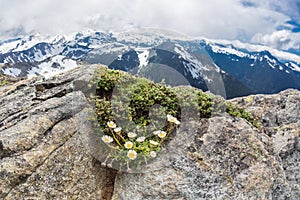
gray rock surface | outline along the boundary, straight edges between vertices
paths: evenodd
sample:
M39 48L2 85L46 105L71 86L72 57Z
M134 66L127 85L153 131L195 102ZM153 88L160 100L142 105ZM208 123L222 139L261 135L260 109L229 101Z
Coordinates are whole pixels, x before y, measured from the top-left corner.
M89 154L81 140L78 124L80 114L87 107L88 103L82 91L76 91L76 81L89 81L93 74L97 66L90 66L87 68L83 67L49 80L44 80L40 78L29 80L24 80L13 85L2 87L0 93L0 100L1 104L0 111L0 178L0 199L110 199L113 191L113 184L116 172L112 169L102 168L100 163Z
M113 199L234 199L290 199L297 200L300 196L300 153L299 149L300 131L299 121L300 117L300 92L296 90L287 90L275 95L256 95L231 100L240 106L253 113L263 126L259 129L255 128L244 119L234 118L226 114L208 119L202 119L198 124L185 124L177 134L189 136L184 140L177 140L177 148L170 143L169 151L176 156L162 155L164 160L169 160L168 164L163 168L149 173L137 174L118 173L116 178Z
M89 153L82 139L82 117L89 105L85 96L85 83L90 80L97 66L84 66L48 80L37 78L29 80L22 80L14 84L0 87L0 199L118 199L122 200L133 199L191 199L300 199L300 92L296 90L287 90L275 95L256 95L234 99L233 102L253 113L263 126L259 130L243 119L232 117L225 113L211 118L198 121L189 121L182 123L174 138L167 144L165 153L161 153L158 159L149 165L149 173L125 173L102 167L100 162Z
M113 199L290 199L297 199L299 190L299 180L294 186L288 183L285 174L282 161L272 151L272 139L252 127L249 123L242 119L234 119L229 116L223 116L204 120L199 124L189 125L187 129L183 128L179 134L187 134L198 128L198 133L192 138L193 142L188 144L184 141L178 144L176 156L169 157L167 154L165 159L169 159L169 165L164 168L149 173L135 174L118 173L116 179ZM295 168L288 173L292 176L300 170L295 163Z
M254 113L256 117L260 119L263 126L264 133L272 139L274 155L277 155L282 168L283 168L286 180L291 190L292 199L300 199L300 126L300 95L298 90L287 90L278 94L270 95L255 95L243 98L234 99L233 101L241 106Z

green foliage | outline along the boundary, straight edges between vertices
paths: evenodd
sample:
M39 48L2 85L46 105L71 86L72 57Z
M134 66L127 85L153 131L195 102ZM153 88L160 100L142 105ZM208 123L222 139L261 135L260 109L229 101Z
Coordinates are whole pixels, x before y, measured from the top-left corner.
M244 109L239 108L238 106L230 102L227 102L223 99L221 99L217 97L213 97L210 95L200 91L197 93L198 105L199 113L201 118L209 118L214 115L217 115L221 113L226 112L232 116L234 117L238 117L243 118L245 119L255 127L260 129L260 124L256 121L253 115L252 115Z
M123 74L119 71L114 70L110 70L107 68L103 68L99 70L97 70L91 83L96 85L97 93L95 94L101 98L110 98L110 96L114 87L115 87L116 82L121 78Z
M191 88L174 88L168 87L163 84L156 84L144 78L138 78L119 71L110 70L106 68L102 68L96 72L91 84L96 87L96 91L95 96L91 96L90 100L94 104L97 124L97 128L102 130L102 136L106 136L107 142L102 138L105 143L114 150L110 155L115 161L124 162L128 165L133 159L137 165L148 162L148 160L154 158L153 153L159 152L165 143L180 123L179 121L181 114L181 106L186 107L201 118L208 118L226 112L235 117L244 118L256 127L260 127L251 114L231 103L227 103L225 100ZM138 155L132 159L129 154L130 150ZM161 137L153 132L160 131L161 134L166 134ZM131 143L130 149L125 147L126 143ZM131 138L129 135L132 131L136 136ZM111 127L108 123L113 123L117 127ZM145 137L143 141L138 141L140 137ZM124 123L119 125L118 121ZM114 130L118 127L119 131Z
M92 98L96 106L96 112L98 116L98 120L101 125L105 125L109 120L112 120L112 103L114 103L114 107L118 107L118 111L113 114L117 115L120 113L126 113L126 116L117 116L120 117L125 117L139 125L143 126L148 125L151 121L149 117L149 110L156 104L165 108L167 114L169 114L178 117L180 116L180 109L178 100L176 94L171 89L162 84L156 84L146 79L133 77L119 71L104 68L96 72L91 84L96 85L96 96ZM124 102L128 102L129 114L127 110L122 110ZM116 104L122 102L118 105Z
M132 120L136 123L142 125L146 125L150 123L149 114L150 109L153 105L158 104L165 108L167 113L175 116L179 116L179 105L178 100L175 93L172 92L171 89L161 84L155 84L151 82L146 81L141 83L137 83L136 88L132 96L130 103L130 111L132 116Z
M0 74L0 87L6 85L8 85L10 83L6 78L5 76Z
M106 128L106 123L109 121L113 120L112 113L111 105L110 101L109 101L104 98L102 99L96 98L94 99L95 105L95 111L97 118L97 120L101 128Z
M170 136L180 122L176 119L180 116L180 108L176 95L171 89L162 84L155 84L149 80L128 75L119 71L114 71L106 68L98 71L92 81L90 86L96 86L96 91L95 96L91 96L90 101L94 104L96 117L97 127L101 129L103 137L105 136L107 140L106 143L114 149L119 149L111 154L115 161L125 161L127 163L134 159L136 163L146 162L159 152L164 143ZM137 157L132 160L129 155L131 150L137 153ZM137 135L131 138L128 134L132 132ZM132 144L131 148L126 148L126 143ZM140 137L145 137L143 141L138 141ZM109 126L110 123L114 123L114 127ZM161 134L153 134L158 131ZM124 124L115 123L119 121ZM116 131L116 127L121 129ZM156 116L155 120L151 119Z
M213 105L214 107L213 97L204 93L200 91L197 93L198 107L201 119L202 118L209 118L211 117L214 110Z
M0 87L5 85L9 84L9 82L5 80L0 80Z
M234 117L238 117L246 119L247 121L257 128L260 128L260 124L256 121L253 115L252 115L244 109L242 109L230 102L227 102L226 105L226 112L232 116Z
M244 109L239 108L238 106L230 102L226 102L226 101L217 97L212 97L211 95L204 93L200 91L200 92L197 93L198 97L198 107L201 119L202 118L209 118L213 115L217 115L224 112L224 111L231 115L231 116L236 117L244 118L245 119L255 127L260 129L260 124L256 121L253 115L252 115Z

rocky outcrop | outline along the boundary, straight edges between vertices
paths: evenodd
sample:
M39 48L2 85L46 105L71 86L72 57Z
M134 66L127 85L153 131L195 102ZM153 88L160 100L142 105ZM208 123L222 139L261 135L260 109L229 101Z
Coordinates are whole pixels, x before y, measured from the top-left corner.
M178 148L174 149L176 156L163 155L168 162L165 167L149 173L137 174L118 173L116 179L113 199L294 199L298 199L300 194L299 163L299 125L291 121L287 124L282 124L274 136L268 136L267 128L260 131L252 126L246 121L242 119L235 119L226 114L224 116L214 117L207 120L203 120L198 124L188 124L180 130L180 134L185 134L190 142L182 141L176 144ZM284 97L296 100L300 93L295 91L287 91L278 95ZM197 134L192 137L187 137L197 130ZM294 103L296 103L299 109L299 101ZM265 107L261 101L260 106ZM297 114L294 118L300 118ZM263 113L269 111L264 109ZM274 101L274 110L276 109Z
M258 118L261 119L261 122L264 128L263 131L271 139L273 146L272 150L275 156L276 155L285 175L285 179L291 190L291 199L296 199L300 197L300 98L298 90L287 90L278 94L272 95L255 95L243 98L232 100L236 103L250 111Z
M21 81L14 85L9 85L1 88L0 127L0 198L11 199L110 199L113 189L113 184L115 171L110 169L102 168L100 163L89 154L84 146L81 142L78 124L80 114L88 104L84 95L81 91L75 91L74 82L88 80L92 77L96 66L90 66L86 68L77 69L66 75L62 75L50 80L44 80L40 78Z
M89 82L97 66L82 66L71 71L46 80L39 78L28 80L22 80L14 84L6 85L0 88L0 198L9 199L152 199L299 199L300 192L300 92L296 90L288 90L275 95L256 95L231 100L254 114L261 124L261 128L256 128L244 119L233 117L226 113L198 121L184 120L171 141L167 144L165 153L161 153L156 162L150 163L148 172L130 173L122 172L103 167L100 162L90 154L83 138L84 132L81 125L89 105L85 95L85 87L79 87Z

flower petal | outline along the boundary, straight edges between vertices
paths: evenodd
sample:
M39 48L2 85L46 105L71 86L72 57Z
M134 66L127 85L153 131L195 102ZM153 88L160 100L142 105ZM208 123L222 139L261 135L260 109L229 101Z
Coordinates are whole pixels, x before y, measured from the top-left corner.
M129 150L127 153L127 157L131 160L135 160L137 156L137 152L133 150Z

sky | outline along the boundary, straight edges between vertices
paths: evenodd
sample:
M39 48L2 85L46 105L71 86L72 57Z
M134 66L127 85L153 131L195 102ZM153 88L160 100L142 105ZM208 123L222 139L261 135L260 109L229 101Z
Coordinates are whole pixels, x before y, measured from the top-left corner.
M146 27L169 29L190 36L204 37L214 39L227 39L266 45L281 50L296 49L300 49L300 0L183 0L86 0L82 1L74 0L0 0L0 40L38 32L43 35L54 34L68 34L85 30L90 29L101 31L116 32Z

